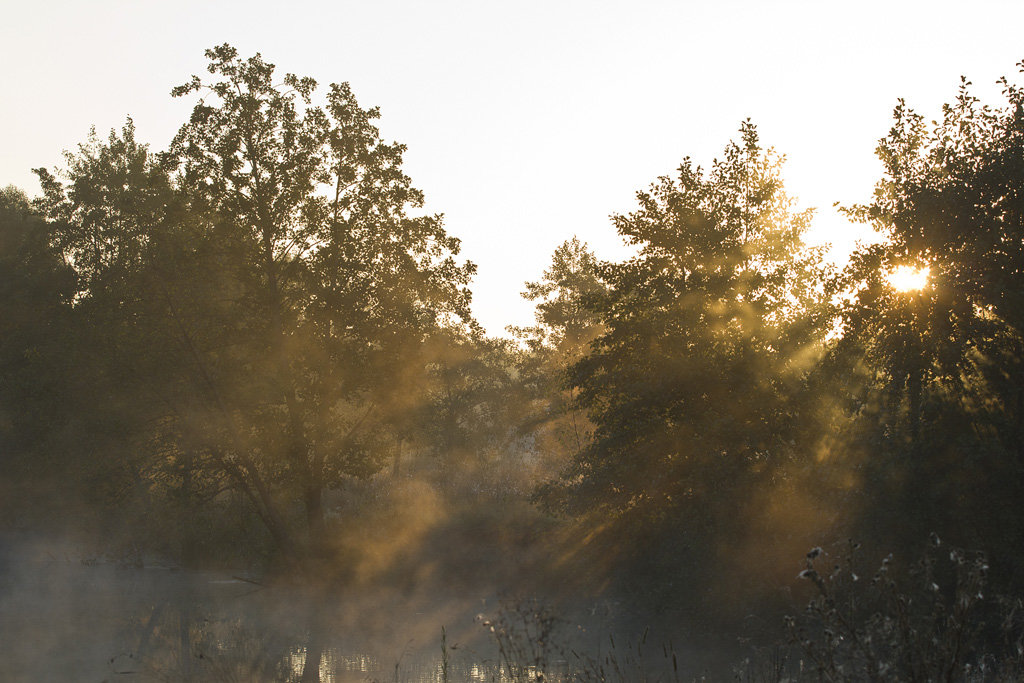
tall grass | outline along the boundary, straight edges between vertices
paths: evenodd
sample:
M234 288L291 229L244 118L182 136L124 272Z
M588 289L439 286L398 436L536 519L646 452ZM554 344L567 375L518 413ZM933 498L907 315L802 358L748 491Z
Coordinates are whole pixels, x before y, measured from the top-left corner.
M804 611L784 619L776 645L753 652L729 671L705 676L700 680L732 680L744 683L799 683L817 681L848 683L863 681L922 683L1006 683L1024 680L1024 602L1020 597L993 595L988 586L989 568L985 554L945 546L935 535L917 561L902 564L890 554L868 572L859 544L850 542L830 552L816 547L806 555L798 579L809 587L810 596ZM670 643L654 645L647 631L631 642L607 636L595 650L585 651L572 644L564 622L537 600L505 602L492 618L478 617L498 652L487 679L506 683L646 683L694 680L683 673L680 653ZM442 630L442 681L449 681L448 647Z

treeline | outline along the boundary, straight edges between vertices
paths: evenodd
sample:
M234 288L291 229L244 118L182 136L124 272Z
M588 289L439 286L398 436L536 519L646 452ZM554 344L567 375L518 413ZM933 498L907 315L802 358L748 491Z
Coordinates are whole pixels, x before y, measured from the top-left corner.
M210 73L172 91L197 103L166 152L136 142L132 123L69 154L59 175L37 169L44 194L33 201L11 187L0 194L0 442L5 525L22 528L74 524L120 556L162 555L187 564L247 561L327 574L335 581L414 572L424 540L465 564L486 552L577 588L626 591L660 605L747 602L792 579L805 548L856 535L887 551L922 544L933 531L956 545L986 549L1001 580L1021 587L1024 480L1024 91L1004 80L1005 103L984 106L964 88L931 123L901 103L877 151L885 170L871 201L846 211L882 234L838 272L802 240L814 217L785 195L779 155L763 146L750 122L707 170L690 160L637 195L637 209L612 219L637 254L624 262L602 262L573 238L523 295L537 303L536 326L512 330L513 339L487 338L469 313L472 264L458 260L460 241L446 232L440 216L422 214L423 197L402 170L403 146L380 139L377 110L361 108L346 83L317 96L313 79L274 75L274 66L225 45L208 51ZM900 286L893 273L920 272L920 283Z

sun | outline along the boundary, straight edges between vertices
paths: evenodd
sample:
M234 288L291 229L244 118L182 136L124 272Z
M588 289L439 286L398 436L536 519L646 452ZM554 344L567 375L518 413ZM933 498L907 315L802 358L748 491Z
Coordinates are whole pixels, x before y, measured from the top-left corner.
M919 290L925 288L929 283L930 269L926 266L918 267L907 265L896 267L886 277L887 283L899 292L907 292Z

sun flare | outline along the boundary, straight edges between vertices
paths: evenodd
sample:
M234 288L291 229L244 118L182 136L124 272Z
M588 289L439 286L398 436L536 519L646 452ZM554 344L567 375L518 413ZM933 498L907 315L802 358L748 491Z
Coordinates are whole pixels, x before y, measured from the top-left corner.
M907 292L919 290L925 288L929 282L930 270L927 266L919 267L904 265L896 268L887 275L886 279L890 286L901 292Z

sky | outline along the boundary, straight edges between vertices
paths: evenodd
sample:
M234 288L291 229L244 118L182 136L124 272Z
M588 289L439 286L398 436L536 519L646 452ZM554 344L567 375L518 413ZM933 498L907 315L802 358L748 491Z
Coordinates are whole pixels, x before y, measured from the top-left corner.
M462 240L464 257L477 263L473 313L491 334L532 322L533 305L520 297L525 281L539 279L557 245L576 235L607 260L627 254L608 217L635 209L635 193L677 168L686 155L707 168L748 117L758 126L762 142L786 155L786 191L818 214L811 241L830 242L841 256L864 231L839 217L832 205L867 201L881 169L873 150L888 130L898 97L931 118L955 95L963 74L985 102L1000 103L999 76L1022 84L1024 2L907 2L633 1L625 2L403 0L296 2L21 1L6 2L0 27L0 140L0 186L15 184L34 196L39 189L30 168L59 168L63 150L75 149L94 125L102 135L133 117L139 138L162 150L189 115L193 100L170 98L170 89L205 71L204 50L227 41L247 57L258 51L281 71L315 77L321 84L348 81L363 107L380 106L382 136L408 145L404 169L427 197L427 211L444 213L447 230Z

